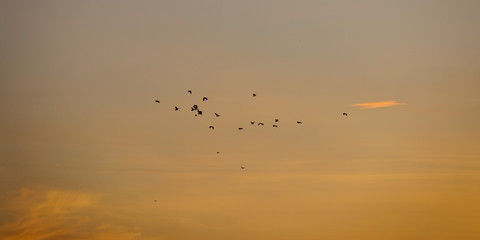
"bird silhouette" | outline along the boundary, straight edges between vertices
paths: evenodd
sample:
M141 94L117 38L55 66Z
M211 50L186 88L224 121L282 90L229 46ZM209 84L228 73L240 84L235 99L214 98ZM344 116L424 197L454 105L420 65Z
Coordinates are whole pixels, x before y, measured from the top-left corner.
M176 105L175 107L175 111L178 111L179 109Z
M220 115L216 113L215 114L216 117L220 117Z
M154 202L157 202L157 200L154 200Z
M238 128L238 130L243 130L243 128Z
M207 97L203 97L202 101L205 101L209 99Z
M189 92L187 93L192 94L192 91L190 90L187 91Z
M193 105L191 109L192 109L192 111L198 110L198 106L197 105Z
M274 128L278 128L278 125L273 125Z
M159 100L155 100L156 103L160 103L160 101Z
M344 112L343 114L344 116L348 116L348 114Z
M280 119L275 119L275 122L278 122L279 120Z
M218 154L221 152L216 152Z
M302 122L301 121L297 121L297 124L302 124Z
M209 130L210 129L214 130L214 126L209 126Z
M253 93L253 97L256 97L256 95L257 94Z
M250 121L250 122L253 126L255 123L255 121Z
M264 123L258 123L258 126L261 126L259 125L264 126Z
M245 169L245 167L243 166L241 166L241 169Z
M200 110L197 110L198 115L202 115L204 113Z

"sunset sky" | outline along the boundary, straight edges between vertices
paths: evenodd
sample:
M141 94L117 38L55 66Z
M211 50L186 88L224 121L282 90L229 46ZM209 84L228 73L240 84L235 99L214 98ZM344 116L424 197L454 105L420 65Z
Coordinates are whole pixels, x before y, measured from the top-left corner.
M219 1L202 0L142 1L109 0L101 1L42 1L0 0L0 239L51 240L76 239L246 240L406 240L465 240L480 239L480 1L404 0ZM205 112L196 118L189 108L196 103ZM250 125L250 121L263 122L265 126ZM272 127L277 117L279 128Z

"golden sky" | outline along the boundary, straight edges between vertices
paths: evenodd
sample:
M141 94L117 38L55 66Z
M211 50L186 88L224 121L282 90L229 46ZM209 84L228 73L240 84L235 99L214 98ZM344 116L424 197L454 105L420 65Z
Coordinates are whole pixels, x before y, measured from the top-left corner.
M34 240L81 239L162 239L169 240L264 239L329 240L480 239L480 26L480 1L384 1L377 0L355 1L190 1L3 1L0 6L0 238ZM205 114L196 118L188 108L197 103ZM250 121L266 123L264 127L251 125ZM272 127L277 117L279 128Z

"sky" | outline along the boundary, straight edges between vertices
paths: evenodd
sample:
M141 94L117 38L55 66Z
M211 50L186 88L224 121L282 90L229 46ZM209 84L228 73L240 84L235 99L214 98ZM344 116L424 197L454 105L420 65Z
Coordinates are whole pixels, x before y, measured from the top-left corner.
M29 240L86 239L162 239L166 240L209 239L381 240L388 239L480 239L480 232L480 32L480 1L409 1L352 0L328 1L194 1L190 0L168 1L47 1L0 0L0 238ZM197 103L204 115L195 117L189 108ZM265 126L250 125L250 121L263 122ZM273 128L274 119L279 119L278 128Z

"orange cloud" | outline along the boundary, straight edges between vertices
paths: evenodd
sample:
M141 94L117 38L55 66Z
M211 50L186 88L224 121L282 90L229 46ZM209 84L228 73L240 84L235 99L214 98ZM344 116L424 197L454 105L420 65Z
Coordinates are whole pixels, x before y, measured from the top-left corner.
M384 107L388 107L400 105L408 105L405 103L401 103L397 101L385 101L381 102L372 102L353 104L352 106L358 107L362 109L377 108Z
M0 227L0 239L9 240L17 239L32 240L61 239L92 239L101 240L106 239L131 240L141 238L141 234L134 229L119 225L105 223L105 219L98 218L96 214L91 213L92 208L98 201L98 197L90 194L80 193L71 191L55 190L44 192L33 191L25 188L20 191L20 197L15 200L16 204L16 213L14 219L9 223Z

